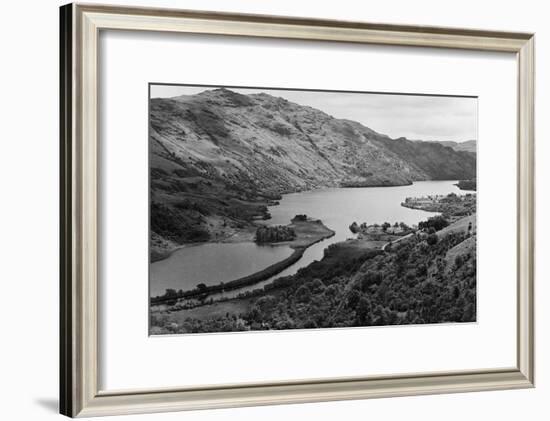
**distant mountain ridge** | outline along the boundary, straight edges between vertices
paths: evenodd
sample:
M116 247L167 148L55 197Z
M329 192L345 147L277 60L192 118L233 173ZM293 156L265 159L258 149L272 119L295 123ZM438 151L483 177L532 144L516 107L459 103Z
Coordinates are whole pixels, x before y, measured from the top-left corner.
M477 152L477 141L475 140L468 140L463 142L445 141L439 141L435 142L438 143L444 146L446 146L450 147L456 151L463 151L472 153L476 154Z
M265 93L244 95L221 87L194 95L150 99L150 153L151 199L156 207L152 213L152 230L164 238L177 227L203 227L190 238L184 229L171 240L178 242L204 238L238 221L248 221L262 214L267 218L265 205L261 210L257 206L285 193L324 187L355 186L388 186L409 184L414 181L473 179L476 172L476 155L432 142L415 142L403 138L393 139L354 121L335 118L315 108L300 105Z

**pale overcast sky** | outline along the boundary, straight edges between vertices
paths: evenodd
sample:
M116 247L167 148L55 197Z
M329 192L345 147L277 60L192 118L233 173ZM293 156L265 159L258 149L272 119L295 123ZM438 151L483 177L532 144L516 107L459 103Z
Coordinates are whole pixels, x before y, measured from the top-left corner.
M355 120L376 131L394 138L403 136L415 140L443 140L460 142L477 138L477 98L449 97L387 94L298 91L264 89L227 88L240 93L247 94L263 92L278 97L282 97L297 104L310 106L321 110L334 117ZM172 85L151 85L151 98L172 97L182 95L191 95L216 88Z

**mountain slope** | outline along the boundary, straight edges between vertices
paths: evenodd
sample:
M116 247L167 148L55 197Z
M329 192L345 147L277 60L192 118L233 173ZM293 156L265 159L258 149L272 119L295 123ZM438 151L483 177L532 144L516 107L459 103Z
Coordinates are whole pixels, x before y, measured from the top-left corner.
M468 179L475 177L476 169L476 159L470 152L458 151L451 147L448 147L438 142L413 142L403 138L392 140L383 140L384 145L402 159L413 165L421 169L428 175L428 179L439 180Z
M441 141L435 142L440 144L442 144L441 145L450 147L456 151L461 151L473 153L477 153L477 144L476 140L469 140L467 141L462 142L446 141Z
M151 133L153 164L173 169L173 165L162 161L173 161L174 156L187 168L194 168L201 173L220 176L231 182L241 182L243 178L265 190L280 193L354 181L367 185L398 185L426 179L462 179L475 172L475 160L455 153L436 144L410 141L403 139L393 140L353 121L336 119L320 111L265 94L242 95L223 88L191 96L151 100ZM438 161L436 165L428 161Z
M281 98L275 98L264 94L244 96L222 88L193 96L168 99L152 99L151 104L151 140L162 145L166 151L156 148L152 153L165 158L168 151L183 160L186 167L194 168L203 173L210 171L230 182L240 182L244 179L255 184L258 189L281 193L330 185L336 186L343 181L361 181L368 185L393 184L405 184L428 177L419 169L411 166L377 144L376 140L380 135L354 122L334 119L321 111L291 103Z
M267 206L282 193L332 186L383 186L408 184L414 181L434 179L469 179L475 177L475 156L429 142L414 142L404 139L394 140L353 121L334 118L321 111L266 94L243 95L226 89L213 89L196 95L150 99L150 162L152 211L151 216L151 230L162 238L177 242L200 241L210 238L225 238L258 217L268 218Z

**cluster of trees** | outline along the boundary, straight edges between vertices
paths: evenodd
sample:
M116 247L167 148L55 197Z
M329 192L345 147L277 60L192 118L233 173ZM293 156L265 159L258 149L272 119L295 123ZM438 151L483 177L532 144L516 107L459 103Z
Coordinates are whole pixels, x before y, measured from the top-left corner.
M427 196L427 198L406 198L405 202L402 203L402 206L434 212L439 212L446 218L466 216L476 213L476 194L468 193L464 195L456 195L455 193L451 193L443 197L439 196Z
M432 234L444 228L449 225L449 221L443 216L440 215L428 218L428 220L419 222L418 227L421 230L428 232Z
M295 231L292 227L284 226L261 226L257 228L255 237L255 241L259 243L274 242L291 241L295 239L296 235Z
M355 234L359 232L363 229L365 229L367 228L367 224L365 223L360 224L362 225L356 224L358 223L354 221L349 227L350 231Z
M402 233L410 231L412 229L408 225L402 222L395 222L393 225L388 222L384 222L382 225L376 224L370 226L365 223L357 224L357 222L353 222L349 227L350 231L355 234L361 232L366 233L368 228L378 228L384 233L388 232L390 233L394 233L398 231Z
M382 230L386 232L391 228L393 228L393 230L389 230L393 232L394 232L399 229L401 229L401 231L409 231L410 227L406 224L402 222L395 222L392 227L392 225L388 222L384 222L381 226Z
M335 327L476 321L476 261L475 250L459 255L452 263L445 260L447 251L465 239L467 234L452 233L431 246L419 238L397 245L390 253L377 255L366 259L357 270L336 276L311 278L305 273L297 275L292 286L279 297L265 296L257 299L253 307L243 318L252 329L263 329Z
M179 209L170 207L166 205L156 202L152 202L150 208L150 225L151 231L156 233L166 239L179 243L206 241L210 238L210 233L201 225L204 221L203 215L196 210L189 212L183 212Z
M457 184L458 188L462 190L474 190L474 192L477 188L476 178L472 180L460 180Z
M449 217L454 216L465 216L470 215L475 213L477 204L476 201L476 195L470 193L460 196L453 193L449 193L441 202L441 208L438 212L442 212L443 216Z
M414 236L409 240L396 243L388 253L372 250L349 257L331 255L338 252L338 248L333 248L323 260L312 264L291 277L282 278L285 288L266 292L254 300L248 311L238 315L217 316L207 320L187 320L185 324L177 327L178 332L207 332L239 330L313 328L456 322L471 322L476 320L476 261L475 242L469 242L470 247L465 247L463 252L450 261L446 257L449 250L467 239L470 233L453 232L432 243L428 242L424 236Z

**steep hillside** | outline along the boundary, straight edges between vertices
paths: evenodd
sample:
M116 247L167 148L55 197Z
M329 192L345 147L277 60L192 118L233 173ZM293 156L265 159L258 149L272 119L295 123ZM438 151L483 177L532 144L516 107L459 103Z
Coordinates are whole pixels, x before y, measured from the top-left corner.
M266 94L243 95L227 89L213 89L196 95L154 99L150 101L151 230L162 238L179 243L227 238L257 218L268 218L267 205L284 193L331 186L383 186L408 184L414 181L433 179L469 179L475 176L475 156L428 142L414 142L404 139L394 140L353 121L334 118L319 110Z
M330 185L335 186L344 181L360 181L367 185L391 185L404 184L429 177L419 168L413 167L379 144L378 139L389 139L353 121L338 120L316 109L302 106L264 94L244 96L223 88L191 96L186 96L169 99L152 99L151 104L151 139L153 146L154 165L165 166L158 157L173 161L174 157L182 161L177 164L196 169L199 173L222 177L227 181L240 183L245 179L261 190L279 193Z

